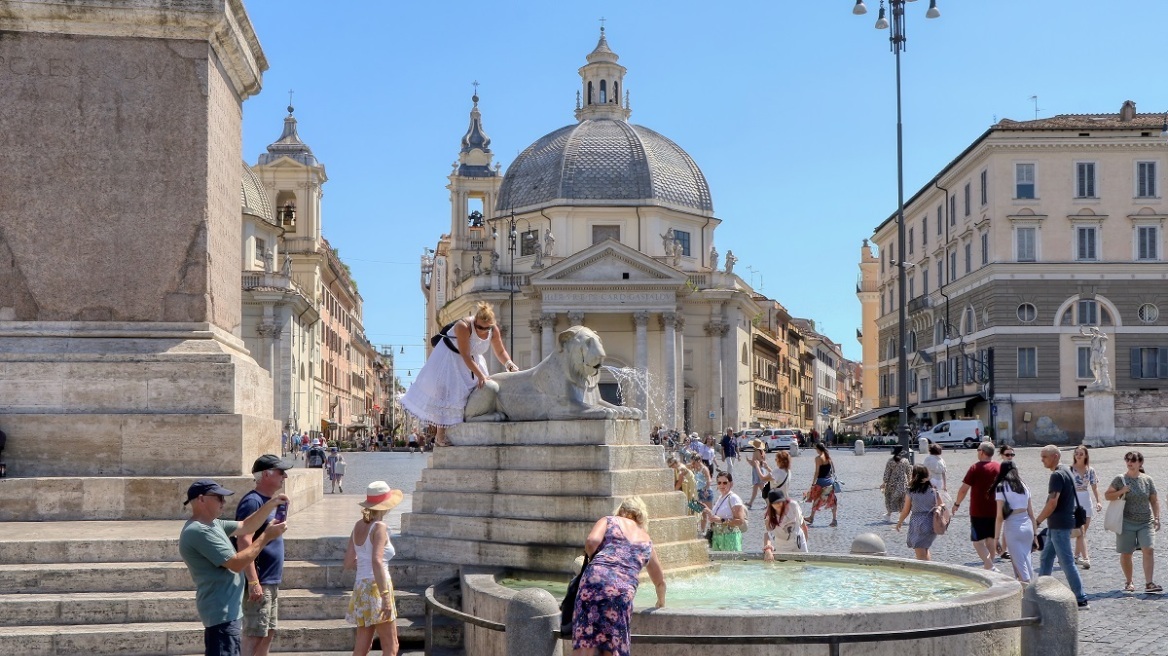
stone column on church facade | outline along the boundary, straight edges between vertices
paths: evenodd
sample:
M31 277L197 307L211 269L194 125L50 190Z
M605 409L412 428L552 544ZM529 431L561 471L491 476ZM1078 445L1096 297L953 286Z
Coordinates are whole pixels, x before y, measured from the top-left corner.
M725 415L722 400L726 392L724 371L728 365L724 362L723 343L722 337L728 332L729 328L725 321L719 318L714 318L705 327L705 331L710 341L710 374L709 379L711 388L709 397L710 401L710 408L716 412L717 419L712 422L711 429L720 433L719 426L730 426Z
M677 314L673 312L666 312L659 317L664 330L663 345L663 360L665 367L664 393L663 426L675 429L679 429L676 412L677 387L676 326Z
M637 407L647 412L648 408L648 392L649 388L648 375L648 356L647 327L649 320L650 312L641 310L633 313L632 317L635 328L635 355L634 365L641 382L638 389L636 401Z
M539 318L542 329L542 348L541 352L544 357L553 353L556 348L555 335L555 326L557 315L554 313L542 313Z
M528 364L528 368L533 367L542 360L541 349L541 339L542 325L540 319L532 319L528 321L530 336L530 356Z
M580 326L584 325L585 313L581 311L569 311L567 314L569 321L569 327L580 325Z
M676 361L674 366L676 374L674 405L676 415L679 419L680 425L684 425L685 420L684 411L685 380L684 373L684 332L685 318L683 314L678 313L675 318L675 330L676 336L675 357Z
M746 386L738 385L739 357L740 353L736 342L737 332L731 322L722 319L724 327L719 341L722 346L723 359L722 376L723 395L725 399L725 417L726 425L740 428L739 415L739 395L746 391Z

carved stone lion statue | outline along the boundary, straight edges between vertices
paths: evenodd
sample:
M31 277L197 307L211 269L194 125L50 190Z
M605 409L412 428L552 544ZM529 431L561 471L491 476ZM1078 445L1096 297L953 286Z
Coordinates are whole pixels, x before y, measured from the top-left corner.
M595 332L583 326L574 326L558 334L558 348L532 369L494 374L484 385L471 393L464 411L465 421L533 421L587 419L641 419L640 409L612 405L600 397L597 385L601 365L606 355L601 340Z

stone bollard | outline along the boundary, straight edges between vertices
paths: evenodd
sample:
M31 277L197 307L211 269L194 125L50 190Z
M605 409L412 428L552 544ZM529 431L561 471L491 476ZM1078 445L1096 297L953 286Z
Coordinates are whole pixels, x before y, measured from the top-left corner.
M864 455L865 450L864 443L862 439L856 439L854 446L854 451L856 456L860 456Z
M799 445L796 443L792 443L789 454L792 457L798 457L801 451Z
M878 535L874 533L865 533L857 536L852 543L850 553L856 555L887 556L886 546L882 538Z
M1041 618L1041 624L1023 626L1021 633L1021 652L1023 656L1062 656L1078 653L1078 610L1075 596L1068 587L1052 576L1040 576L1024 589L1022 611L1024 617L1037 616Z
M561 615L558 602L548 591L538 588L530 588L518 591L507 604L505 620L506 653L536 656L562 656L562 644L552 633L560 627Z
M925 454L929 454L929 444L927 438L922 436L918 441L918 453Z

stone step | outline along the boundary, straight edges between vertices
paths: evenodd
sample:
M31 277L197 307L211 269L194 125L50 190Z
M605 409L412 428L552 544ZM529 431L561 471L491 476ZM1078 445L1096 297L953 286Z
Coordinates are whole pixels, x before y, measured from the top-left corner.
M202 652L203 626L198 622L158 622L91 625L24 626L0 627L0 641L5 653L23 656L62 656L116 654L124 656L150 656L198 653ZM339 651L353 649L354 627L345 623L343 619L282 621L272 651L279 652L285 649L300 651ZM435 617L433 634L435 647L458 648L462 640L462 625L444 617ZM425 628L422 618L400 618L396 621L400 643L416 646L423 645Z
M621 445L648 444L648 430L638 420L582 420L574 421L486 422L470 422L449 427L446 434L455 446L502 445L506 446L577 445Z
M578 567L574 565L575 558L582 555L582 546L566 546L550 544L518 544L464 540L449 538L431 538L418 536L418 549L436 560L464 565L511 568L524 571L574 573ZM690 539L682 541L654 544L663 568L670 572L673 568L690 567L696 563L708 561L708 548L704 540Z
M412 513L403 517L404 527L413 537L433 537L496 542L549 544L580 547L596 521L573 521L551 522L535 520ZM694 538L698 526L696 517L683 516L650 519L648 529L655 542L673 542Z
M193 590L194 586L185 564L181 562L148 562L144 563L92 563L8 564L0 565L0 591L18 593L55 594L81 592L116 592ZM285 561L283 588L330 589L351 589L354 576L353 570L343 571L339 560L327 561ZM394 558L389 564L390 573L395 586L404 588L427 585L457 575L457 566L447 564Z
M522 494L527 490L516 490L507 492L470 494L460 491L417 491L414 495L411 513L403 515L403 532L409 532L409 518L413 513L540 520L548 522L571 521L594 523L598 518L612 514L625 498L620 496L552 496ZM670 491L640 495L646 506L650 517L680 517L686 515L684 492Z
M135 538L127 536L101 537L88 538L87 524L97 523L76 522L77 539L33 540L0 540L0 564L40 564L96 562L178 562L180 558L178 548L178 534L181 524L176 524L172 532L173 537L153 537ZM339 560L344 558L348 537L285 537L285 559L290 560ZM8 536L30 534L35 535L40 525L34 522L12 522L0 524L0 534ZM398 536L392 536L394 546L400 550Z
M425 469L417 485L417 491L431 490L440 491L450 489L452 479L456 480L460 491L481 493L522 491L528 494L557 495L590 495L601 494L621 497L673 490L673 473L663 465L647 469L612 471L566 471L542 472L527 470L473 470L461 469L457 471Z
M530 445L508 446L466 446L455 448L438 448L431 455L430 468L441 470L527 470L548 471L619 470L665 468L664 452L661 446L643 444L639 445L570 445L551 448ZM456 474L451 476L451 480L457 480Z
M182 505L188 488L195 479L210 477L234 492L223 512L224 517L233 517L235 502L256 485L252 476L234 475L150 476L114 475L19 477L19 471L12 471L10 462L9 476L0 483L0 522L78 521L101 520L171 520L189 518L189 510ZM284 489L295 508L306 508L324 497L322 470L297 468L289 470Z
M76 624L110 624L183 621L192 618L195 606L194 590L177 591L64 593L60 594L0 594L0 626ZM338 588L315 590L281 588L279 592L280 620L325 619L345 617L351 595L350 590ZM399 617L423 617L425 612L424 587L398 588L394 591Z

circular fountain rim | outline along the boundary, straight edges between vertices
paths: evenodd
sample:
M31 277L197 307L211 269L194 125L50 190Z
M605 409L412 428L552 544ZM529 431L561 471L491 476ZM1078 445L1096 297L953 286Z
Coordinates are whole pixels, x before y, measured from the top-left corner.
M643 609L635 611L635 615L658 615L680 617L732 616L742 618L764 618L779 615L791 617L818 618L859 613L873 615L911 613L974 606L996 602L1014 596L1021 600L1022 584L1013 578L998 572L958 565L902 558L844 554L776 554L776 560L815 563L834 563L863 567L890 567L894 569L933 571L974 581L985 586L984 590L940 600L876 606L861 606L834 608L784 609L767 610L751 609L678 609L668 607ZM508 599L518 592L499 583L499 579L507 575L538 576L543 578L566 579L567 575L560 573L532 572L506 568L482 568L481 570L464 572L464 581L471 586L470 578L502 593ZM712 552L711 560L715 562L761 562L761 554Z

